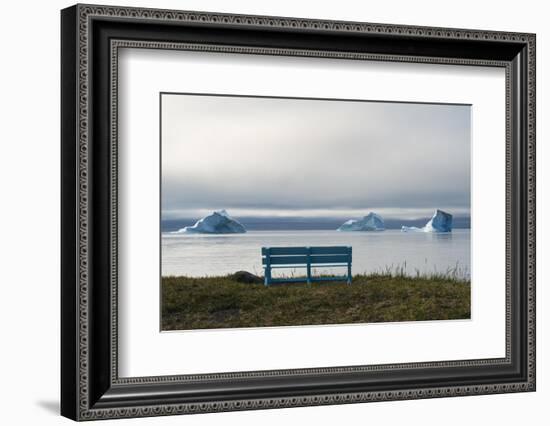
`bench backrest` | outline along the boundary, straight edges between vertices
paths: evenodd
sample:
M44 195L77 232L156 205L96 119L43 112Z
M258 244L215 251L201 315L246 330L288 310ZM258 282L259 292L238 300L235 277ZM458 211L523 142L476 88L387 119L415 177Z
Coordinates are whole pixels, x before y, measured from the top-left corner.
M352 255L352 248L347 246L325 246L321 247L262 247L262 261L263 265L287 265L310 264L330 264L351 263Z

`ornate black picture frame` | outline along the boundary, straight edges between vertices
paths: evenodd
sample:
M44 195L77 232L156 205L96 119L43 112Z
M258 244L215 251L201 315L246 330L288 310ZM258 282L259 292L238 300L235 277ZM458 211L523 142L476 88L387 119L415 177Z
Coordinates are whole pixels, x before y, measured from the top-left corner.
M61 414L75 420L84 420L256 409L530 391L535 391L535 34L517 33L285 18L83 5L76 5L61 12L62 85L61 154L62 226L61 341ZM503 67L506 71L506 198L506 354L505 358L420 363L350 366L329 366L325 368L170 376L123 378L118 377L117 322L117 54L119 48L179 49L284 56L307 56L320 58L391 61Z

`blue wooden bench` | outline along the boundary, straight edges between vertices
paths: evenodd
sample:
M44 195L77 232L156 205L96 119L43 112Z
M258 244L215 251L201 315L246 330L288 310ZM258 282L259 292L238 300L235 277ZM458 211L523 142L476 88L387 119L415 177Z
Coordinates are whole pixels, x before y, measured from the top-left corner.
M320 281L346 281L351 285L351 278L352 248L344 246L327 246L323 247L262 247L262 263L264 268L265 284L267 286L276 283L307 282L309 284ZM317 277L312 276L311 269L316 266L329 267L347 267L347 275L343 276ZM275 268L306 268L306 277L276 278L272 278L271 271Z

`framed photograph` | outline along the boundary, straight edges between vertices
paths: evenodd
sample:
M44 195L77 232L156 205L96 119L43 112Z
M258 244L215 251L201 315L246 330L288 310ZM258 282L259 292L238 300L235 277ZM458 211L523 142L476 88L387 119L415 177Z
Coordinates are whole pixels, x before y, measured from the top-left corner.
M535 391L535 38L534 34L85 5L76 5L61 11L62 87L62 293L61 414L72 419L84 420Z

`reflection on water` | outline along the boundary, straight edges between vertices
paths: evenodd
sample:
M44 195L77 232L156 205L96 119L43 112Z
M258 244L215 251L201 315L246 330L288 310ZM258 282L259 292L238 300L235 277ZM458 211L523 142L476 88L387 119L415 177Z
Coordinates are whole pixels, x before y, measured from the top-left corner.
M398 230L389 230L381 232L294 231L251 231L245 234L211 235L162 234L162 275L211 276L228 274L240 270L246 270L259 275L263 274L261 262L261 247L286 246L333 246L338 245L353 246L353 274L377 272L402 268L409 275L439 273L444 273L458 268L461 276L470 276L470 229L457 229L450 233L433 233L413 232L405 233ZM318 272L334 272L323 270Z

